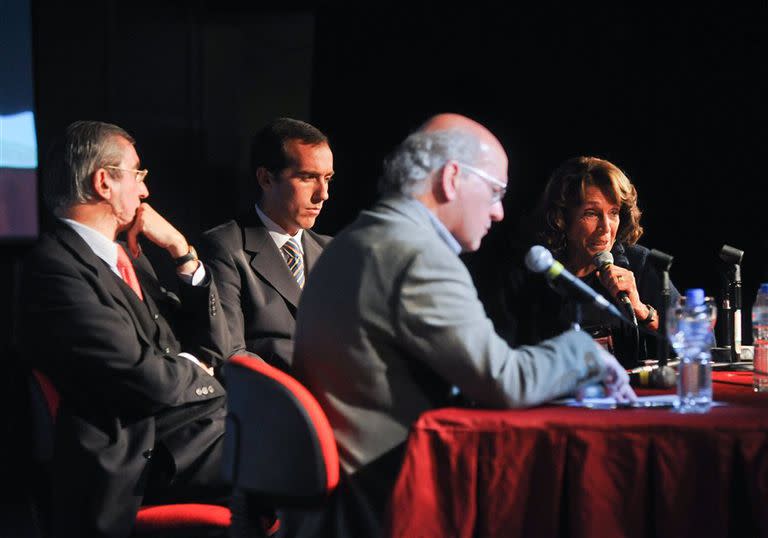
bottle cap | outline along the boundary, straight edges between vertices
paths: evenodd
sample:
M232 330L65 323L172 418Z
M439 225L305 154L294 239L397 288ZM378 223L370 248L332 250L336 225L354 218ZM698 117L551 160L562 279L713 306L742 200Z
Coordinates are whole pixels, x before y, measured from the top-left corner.
M694 288L686 290L686 307L693 307L702 305L704 302L704 290L700 288Z

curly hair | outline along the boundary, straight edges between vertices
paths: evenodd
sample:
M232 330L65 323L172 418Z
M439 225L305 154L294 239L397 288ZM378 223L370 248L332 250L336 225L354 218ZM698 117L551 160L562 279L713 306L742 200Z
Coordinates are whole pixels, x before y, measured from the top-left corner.
M620 219L616 237L617 242L631 245L636 243L643 233L643 229L639 222L642 213L637 204L637 191L623 171L609 161L595 157L582 156L567 160L556 169L547 183L538 211L543 228L539 233L538 239L543 242L559 257L564 253L567 245L567 231L570 225L569 218L570 211L583 203L587 186L597 186L611 202L620 205Z

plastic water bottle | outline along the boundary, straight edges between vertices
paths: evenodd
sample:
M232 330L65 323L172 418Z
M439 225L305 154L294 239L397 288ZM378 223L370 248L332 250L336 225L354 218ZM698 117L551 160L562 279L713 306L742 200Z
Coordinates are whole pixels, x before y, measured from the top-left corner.
M704 291L699 288L686 290L685 301L674 313L670 322L671 327L670 336L680 359L678 370L677 390L678 400L675 407L681 412L705 413L710 409L712 401L711 349L714 344L713 324L715 317L714 304L705 300Z
M768 392L768 283L761 284L752 308L752 324L754 351L754 358L753 387L756 392Z

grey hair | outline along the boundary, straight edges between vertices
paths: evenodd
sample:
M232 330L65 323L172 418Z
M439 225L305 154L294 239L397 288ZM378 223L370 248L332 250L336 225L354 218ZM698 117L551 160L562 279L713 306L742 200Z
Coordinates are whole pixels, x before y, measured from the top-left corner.
M383 174L379 182L379 194L399 193L412 196L423 193L428 187L434 171L442 167L450 160L460 161L469 165L479 165L485 153L477 137L460 130L452 130L422 131L416 132L408 136L385 161Z
M42 184L43 199L48 209L57 215L61 215L74 205L86 203L97 198L91 177L100 168L107 166L118 166L122 158L122 151L116 143L116 138L121 137L134 145L135 139L121 128L115 125L96 121L78 121L68 125L63 139L54 144L47 157Z

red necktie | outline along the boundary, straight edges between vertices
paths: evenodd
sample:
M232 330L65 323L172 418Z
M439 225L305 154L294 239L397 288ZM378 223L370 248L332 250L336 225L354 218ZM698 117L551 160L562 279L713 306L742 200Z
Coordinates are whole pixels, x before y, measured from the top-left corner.
M143 295L132 263L124 249L120 244L117 244L117 268L125 283L128 284L141 300L143 300Z

